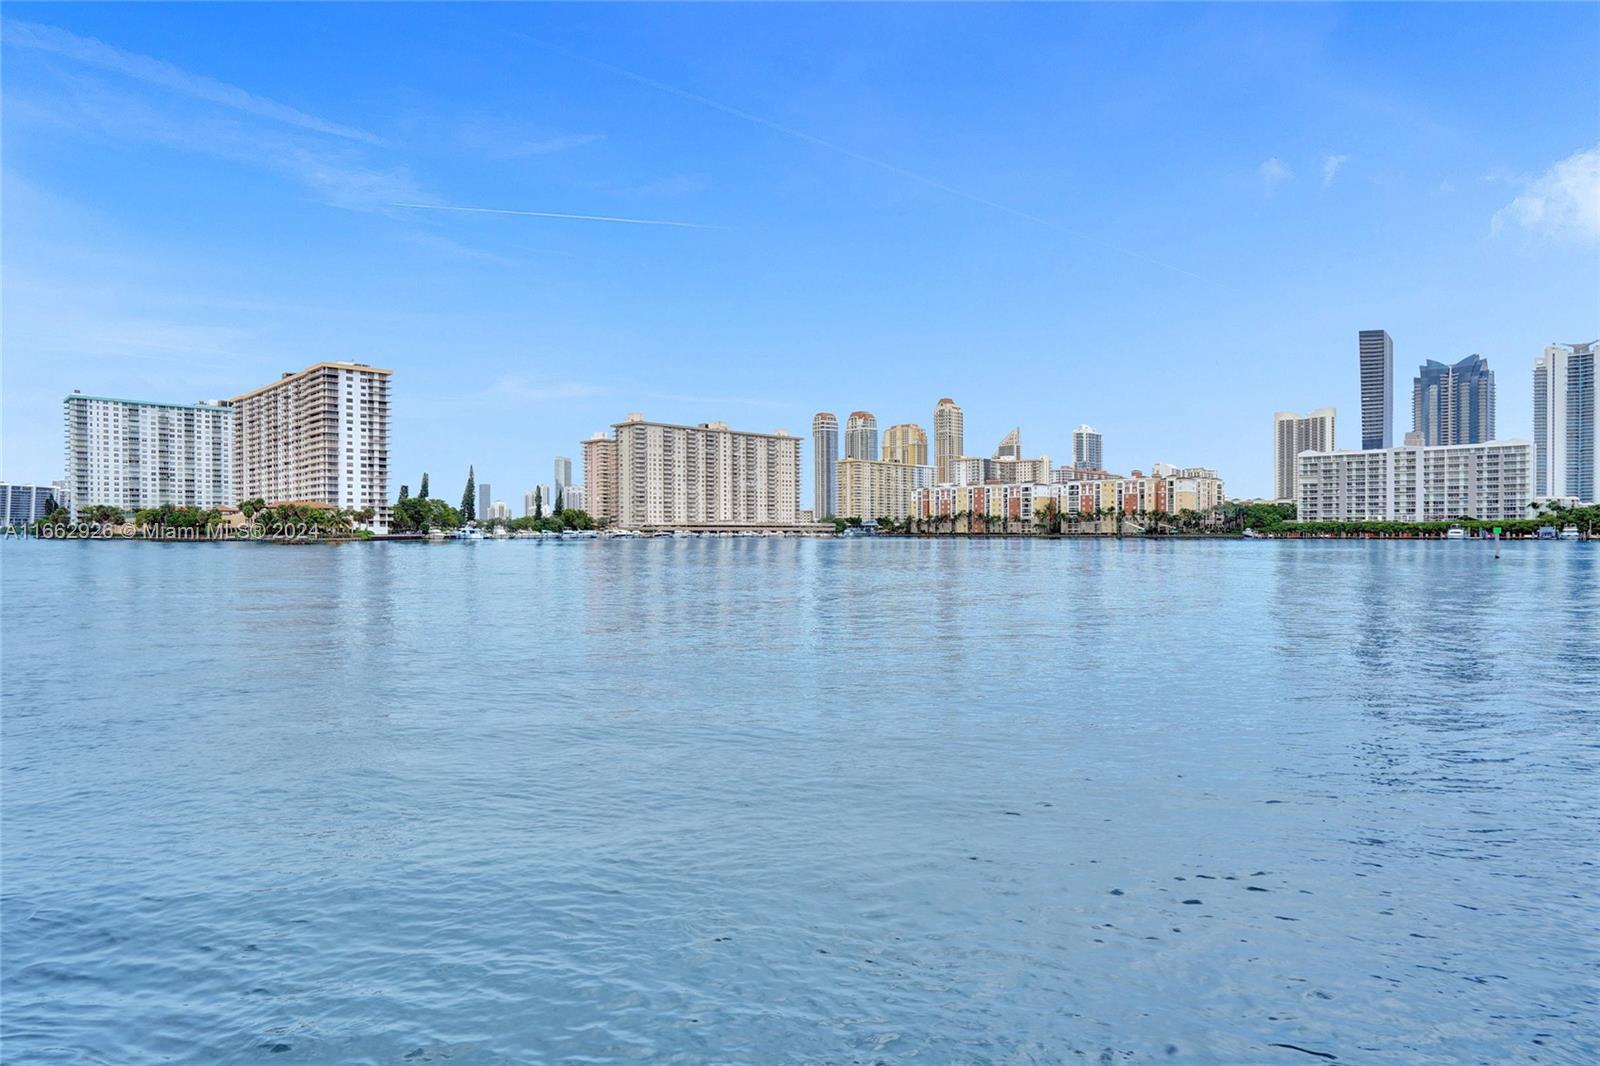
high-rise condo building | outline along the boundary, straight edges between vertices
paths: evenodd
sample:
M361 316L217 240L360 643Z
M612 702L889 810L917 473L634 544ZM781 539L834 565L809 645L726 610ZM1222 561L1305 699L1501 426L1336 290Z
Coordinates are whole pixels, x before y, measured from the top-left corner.
M1020 426L1009 432L1000 442L994 455L994 459L1022 459L1022 450L1020 444Z
M1305 451L1333 451L1336 447L1336 412L1334 408L1321 408L1302 416L1287 412L1277 412L1274 417L1274 444L1275 498L1280 501L1292 501L1295 497L1296 456Z
M64 399L66 480L73 512L99 503L132 510L169 505L208 508L236 504L235 433L236 410L218 401L187 405L117 399L73 393Z
M24 528L49 515L54 508L62 504L55 496L55 490L50 486L15 484L0 482L0 529Z
M1046 484L1050 482L1052 473L1048 456L1033 458L990 458L970 456L961 456L952 459L949 465L951 483L960 485L998 483L1027 484Z
M917 424L897 424L884 431L882 460L907 465L928 466L928 445L926 432Z
M1081 468L1104 469L1103 452L1103 435L1091 426L1080 424L1073 432L1073 465Z
M388 496L389 399L391 371L358 363L322 362L232 399L234 486L239 499L263 498L269 502L299 501L358 511L370 508L374 515L369 527L386 533L390 519Z
M1431 359L1421 367L1414 382L1413 399L1413 431L1421 433L1427 446L1453 444L1482 443L1495 439L1495 386L1493 373L1482 355L1471 355L1450 366Z
M535 512L536 494L536 490L526 490L523 495L523 517L534 517Z
M933 485L934 469L930 466L889 461L847 458L839 463L839 512L842 516L864 519L904 519L912 514L916 490Z
M812 428L813 438L813 516L819 521L829 518L837 512L837 470L839 439L839 425L835 415L828 412L819 412L814 416Z
M490 516L491 498L491 484L486 481L481 481L477 483L477 492L476 515L479 519L486 519Z
M1533 446L1530 442L1513 440L1425 447L1420 433L1411 432L1401 447L1355 451L1303 452L1297 458L1296 494L1297 518L1304 521L1446 521L1463 516L1480 519L1508 519L1528 516L1527 504L1533 499Z
M871 412L855 411L848 416L845 435L845 457L876 460L880 458L878 447L878 434L875 416Z
M583 511L587 510L585 490L584 486L580 484L569 485L566 491L566 498L565 503L566 507L574 510Z
M1536 475L1535 495L1539 497L1575 498L1584 503L1600 502L1600 463L1597 459L1597 448L1600 444L1600 407L1597 403L1596 382L1600 341L1551 345L1535 360L1533 410Z
M1393 446L1393 403L1394 385L1392 340L1385 330L1363 330L1358 332L1358 348L1362 421L1362 449L1385 449Z
M964 454L964 411L949 397L938 400L933 416L934 438L934 460L937 482L944 483L951 481L950 464L955 458Z
M582 442L586 509L596 519L615 520L619 512L617 496L618 484L617 439L598 431L588 439Z
M769 434L734 431L719 421L690 426L651 422L638 414L633 414L613 426L614 483L603 487L596 482L606 476L609 460L596 437L585 443L586 483L593 515L613 519L622 527L786 526L796 524L800 509L800 440L781 430ZM597 497L615 501L614 514L595 510Z
M565 493L572 483L572 464L570 458L559 456L554 459L554 472L553 483L551 487L553 495L552 500L546 501L547 509L553 513L562 507L570 506L565 500Z

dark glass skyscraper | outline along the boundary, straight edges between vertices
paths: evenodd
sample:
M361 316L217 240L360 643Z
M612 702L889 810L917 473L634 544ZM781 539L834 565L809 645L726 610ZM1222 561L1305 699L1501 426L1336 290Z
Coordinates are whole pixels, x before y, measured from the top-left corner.
M1495 439L1495 391L1494 376L1483 356L1474 354L1450 366L1431 359L1421 367L1414 383L1413 398L1413 429L1423 435L1424 443L1429 446L1480 443Z
M830 412L819 412L813 418L813 440L814 458L813 481L814 501L813 514L815 521L821 521L837 513L837 471L839 436L839 427L837 417Z
M1360 379L1362 450L1391 448L1394 443L1392 430L1394 381L1392 340L1385 330L1361 330L1358 335Z

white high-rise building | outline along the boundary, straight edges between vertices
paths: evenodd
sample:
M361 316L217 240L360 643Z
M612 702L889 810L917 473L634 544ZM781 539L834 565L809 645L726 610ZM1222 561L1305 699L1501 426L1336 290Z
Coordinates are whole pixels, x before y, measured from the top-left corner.
M1530 442L1513 440L1442 446L1424 446L1421 433L1412 432L1401 447L1352 451L1304 452L1297 457L1296 496L1297 518L1302 521L1447 521L1455 518L1500 519L1527 517L1533 496L1533 446Z
M566 489L565 507L575 510L582 511L587 511L585 489L584 485L571 485Z
M592 508L614 500L614 511L590 510L596 518L613 519L622 528L693 526L767 527L795 525L800 511L800 440L782 430L769 434L733 431L725 423L713 422L690 426L651 422L639 414L633 414L613 426L614 438L597 437L585 442L585 490Z
M66 483L72 509L104 504L130 511L164 505L210 508L236 503L234 409L218 401L187 405L115 399L74 393L64 399Z
M1292 501L1295 497L1296 456L1305 451L1327 452L1336 449L1336 410L1332 408L1319 408L1302 417L1288 412L1277 412L1274 416L1274 444L1275 498L1280 501Z
M1079 468L1096 469L1104 469L1103 454L1103 435L1091 426L1080 424L1073 432L1073 465Z
M1535 459L1535 494L1541 498L1575 498L1584 503L1600 502L1600 406L1597 402L1597 358L1600 354L1600 341L1551 345L1535 360L1533 408Z
M12 484L0 481L0 529L26 528L35 522L48 517L54 507L63 506L52 487L37 485Z
M233 451L235 490L240 500L263 498L268 502L305 501L353 511L371 509L374 516L368 527L386 533L390 520L388 493L389 399L391 371L358 363L322 362L234 398Z

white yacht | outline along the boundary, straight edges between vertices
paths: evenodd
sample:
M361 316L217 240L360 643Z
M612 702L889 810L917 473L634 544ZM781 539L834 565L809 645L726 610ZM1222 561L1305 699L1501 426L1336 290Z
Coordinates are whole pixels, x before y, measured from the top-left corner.
M1576 525L1568 524L1562 528L1558 536L1559 540L1580 540L1580 533Z
M1445 538L1448 540L1462 540L1466 539L1466 533L1464 529L1458 526L1452 526L1446 531Z

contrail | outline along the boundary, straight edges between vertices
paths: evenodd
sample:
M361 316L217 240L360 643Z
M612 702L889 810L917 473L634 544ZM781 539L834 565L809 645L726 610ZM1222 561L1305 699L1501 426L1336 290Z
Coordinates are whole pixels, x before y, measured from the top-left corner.
M573 61L584 63L654 89L766 128L802 142L885 171L962 199L1062 233L1110 252L1198 280L1204 280L1200 275L1141 253L1108 243L1094 236L981 195L960 188L761 116L600 60L572 53L517 31L509 32L536 46Z
M700 229L717 229L721 227L692 222L633 218L481 207L396 202L389 205L396 208L517 216L554 219L605 222L638 225L661 226Z

